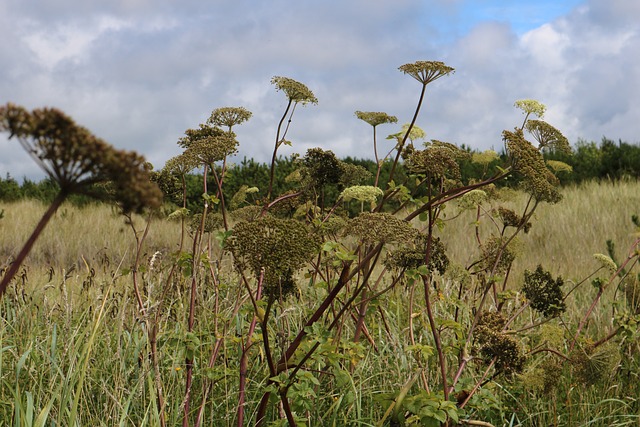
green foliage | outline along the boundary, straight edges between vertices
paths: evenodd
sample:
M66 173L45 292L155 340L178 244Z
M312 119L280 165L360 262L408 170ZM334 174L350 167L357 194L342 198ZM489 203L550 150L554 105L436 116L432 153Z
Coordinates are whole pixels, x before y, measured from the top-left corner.
M383 425L524 424L528 416L534 425L548 425L549 404L573 425L581 422L569 400L577 383L607 393L619 386L628 397L637 395L638 360L637 267L639 240L635 240L618 267L611 242L608 256L595 257L611 273L609 279L594 278L597 289L576 290L595 275L586 271L567 295L561 290L564 281L539 267L532 273L525 268L542 253L517 251L526 237L549 243L552 238L527 235L534 221L547 214L538 207L561 201L560 177L570 172L569 143L559 131L541 120L546 107L533 99L515 102L526 116L522 126L503 132L506 153L478 152L434 139L417 148L413 144L424 137L416 123L427 85L455 70L439 61L417 61L398 68L421 83L418 105L409 124L390 138L398 142L379 157L375 137L376 125L398 121L385 113L356 111L356 116L374 128L374 159L338 159L333 152L319 148L308 149L303 157L280 158L277 151L286 139L297 104L317 104L317 98L303 83L277 75L271 81L289 100L277 126L272 162L263 165L246 159L235 167L228 162L240 142L233 128L252 117L243 107L215 108L209 119L177 142L185 150L156 173L135 154L114 151L55 110L28 111L9 105L0 109L1 126L32 151L60 192L117 197L126 214L119 233L130 232L129 255L93 257L84 254L61 273L55 264L43 275L25 262L29 246L14 260L9 248L3 270L0 339L0 380L10 388L0 391L0 416L22 423L96 425L114 421L121 425ZM153 190L157 184L165 191L169 223L158 215L135 216L128 212L157 206ZM152 229L169 225L177 233L160 245L148 241ZM25 180L19 191L33 197L44 197L35 183ZM466 234L464 248L452 254L453 232ZM60 205L57 197L36 229L36 236ZM603 143L600 165L619 147ZM518 199L506 197L504 185L522 188ZM83 151L81 141L106 154L104 159ZM0 187L8 195L18 184L8 176ZM525 139L524 130L532 135L538 146ZM555 407L559 395L568 409ZM530 415L536 404L546 409ZM615 299L624 292L627 303ZM546 318L532 315L529 306Z

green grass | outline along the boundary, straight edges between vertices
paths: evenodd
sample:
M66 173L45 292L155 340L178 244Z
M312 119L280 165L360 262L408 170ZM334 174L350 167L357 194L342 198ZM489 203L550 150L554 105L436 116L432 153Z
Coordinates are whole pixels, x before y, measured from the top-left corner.
M131 269L135 253L135 240L132 229L108 207L95 205L80 209L66 204L57 214L25 263L24 273L15 280L0 303L0 425L31 426L131 426L158 426L159 422L157 380L164 394L166 425L181 425L185 374L186 324L189 278L181 273L174 275L167 292L163 293L179 238L180 224L154 219L137 275L148 312L141 313L134 298ZM299 399L297 415L309 419L308 425L376 425L388 408L383 394L397 392L419 372L412 393L438 376L435 357L422 357L409 347L408 326L412 316L416 342L429 345L431 337L421 301L409 312L410 287L398 286L371 304L366 327L375 347L364 337L357 343L350 342L355 322L345 322L339 334L345 340L336 343L341 370L329 369L325 353L319 352L308 365L308 397L310 405ZM564 200L557 205L539 207L531 231L520 238L519 257L513 267L511 286L519 290L524 269L534 270L538 264L574 283L599 267L593 253L606 253L606 239L614 240L621 259L634 238L631 215L640 213L640 184L633 182L591 184L563 189ZM614 369L593 385L581 385L568 365L556 373L561 379L555 390L546 394L525 381L495 379L477 399L482 410L470 411L467 416L501 425L542 426L640 426L638 343L628 342L615 349L622 353ZM195 363L192 408L198 409L206 385L211 387L204 410L203 426L234 426L238 399L239 346L254 312L247 300L236 310L238 298L246 294L226 257L215 267L219 269L219 293L204 275L200 284L194 334L198 340L194 356ZM0 221L0 263L6 265L45 208L34 201L0 205L6 213ZM305 289L308 279L301 278L301 295L275 306L275 332L271 344L278 346L290 341L325 290L320 287ZM269 376L261 345L251 347L248 372L246 425L255 423L256 408ZM474 236L473 227L446 227L441 234L452 262L464 266L473 258ZM594 336L611 326L611 303L622 296L613 289L606 291L602 307L597 309L588 327ZM147 327L163 294L158 339L159 379L149 356ZM569 302L566 319L578 319L597 291L586 282ZM216 338L222 339L219 358L212 368L206 367ZM443 316L452 308L446 301L437 301L435 311ZM516 209L527 201L520 194L509 202ZM442 281L443 293L455 288L455 283ZM273 404L268 415L277 420L278 406ZM474 368L467 381L472 381L483 370ZM136 230L144 228L143 218L135 218ZM473 214L458 220L465 224L473 223ZM523 325L534 318L532 313L524 316ZM544 336L533 334L531 340L545 340ZM480 231L486 237L490 226Z

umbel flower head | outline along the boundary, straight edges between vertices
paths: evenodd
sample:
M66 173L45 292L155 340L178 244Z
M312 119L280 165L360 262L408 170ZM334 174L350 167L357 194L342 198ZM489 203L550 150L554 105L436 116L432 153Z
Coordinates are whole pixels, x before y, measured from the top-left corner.
M531 114L535 114L539 119L542 119L546 110L546 106L538 101L531 99L523 99L515 102L514 105L517 108L522 110L527 117Z
M571 154L572 150L567 138L557 129L546 122L539 120L528 120L525 126L528 132L530 132L539 144L539 149L548 148L562 152L567 154Z
M460 169L458 161L470 155L453 144L435 140L430 141L432 142L426 144L426 149L413 151L408 157L405 162L405 166L410 173L427 175L433 178L443 178L447 177L455 179L460 178Z
M51 179L59 185L63 194L82 194L102 199L107 198L109 193L121 206L124 212L141 212L145 207L158 208L162 201L162 194L157 185L150 180L150 176L145 159L134 152L117 150L91 133L86 128L76 125L72 119L59 110L50 108L36 109L30 112L22 107L11 104L0 107L0 131L9 131L10 138L15 137ZM108 183L110 192L98 191L95 186Z
M400 246L396 249L388 253L384 263L388 268L415 269L425 264L426 260L426 254L429 237L421 232L414 240ZM450 261L446 253L445 247L439 238L431 237L431 254L428 266L429 271L438 271L441 275L445 273L449 265Z
M230 132L232 127L243 123L251 118L252 114L251 112L243 107L222 107L214 110L206 123L221 127L223 126L227 127Z
M492 312L484 312L480 318L475 333L476 341L478 345L480 354L488 361L495 360L495 367L497 371L509 374L521 372L524 367L525 358L516 340L511 336L502 331L505 324L505 320L501 314Z
M387 243L412 241L417 235L418 231L414 228L408 222L388 213L377 213L365 212L350 220L345 230L345 234L354 236L358 238L366 244L371 244L379 242Z
M534 273L526 269L524 276L524 284L522 289L526 297L530 302L532 308L541 313L546 317L552 317L563 313L566 309L566 305L564 301L564 294L561 288L565 281L560 277L554 280L550 273L544 270L541 265L539 265Z
M400 71L411 76L420 82L425 85L441 77L454 72L454 68L448 66L442 62L438 61L418 61L413 63L405 64L399 67Z
M515 129L515 132L503 131L503 137L515 171L519 173L523 178L523 185L525 190L531 194L539 201L546 201L550 203L555 203L561 200L561 196L556 187L559 183L557 178L553 174L547 167L541 153L528 141L524 137L522 129Z
M177 143L186 149L184 155L194 160L199 164L205 164L210 165L218 161L222 161L228 156L235 154L237 151L238 144L235 133L231 131L225 131L218 127L201 124L198 129L189 129L184 132L186 136L181 138Z
M285 93L290 102L295 103L299 103L304 105L308 103L317 104L318 100L310 89L305 85L293 79L279 76L274 76L270 82L276 86L276 90L281 91Z
M375 128L377 126L381 124L390 123L397 123L397 116L391 116L386 113L382 112L370 112L356 111L355 114L357 118L366 122Z
M305 156L300 160L302 165L301 175L303 187L318 190L324 186L330 184L339 184L345 169L341 167L342 163L335 155L332 151L319 148L313 148L308 150Z
M271 216L267 216L251 222L240 222L234 227L232 235L227 241L227 247L234 255L238 268L249 268L257 278L264 268L264 277L263 281L265 294L276 298L285 297L296 290L292 275L296 271L319 250L319 241L302 222L291 219L279 219Z
M378 197L383 196L383 191L378 187L371 186L367 185L358 185L346 188L341 192L340 196L344 201L357 200L357 201L375 203Z

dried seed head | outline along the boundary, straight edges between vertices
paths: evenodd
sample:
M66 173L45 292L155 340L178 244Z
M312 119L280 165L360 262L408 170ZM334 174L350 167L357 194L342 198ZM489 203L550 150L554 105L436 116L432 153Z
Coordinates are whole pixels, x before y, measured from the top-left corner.
M506 321L500 313L490 312L484 312L481 316L474 334L475 338L480 354L488 361L495 359L495 367L497 371L510 374L521 372L524 366L525 358L517 341L512 336L507 334L502 331Z
M225 131L220 128L201 124L198 129L188 129L185 133L186 136L180 139L178 144L187 149L184 153L186 157L196 161L200 165L211 165L216 162L224 160L227 156L234 155L237 151L238 144L235 133L231 131Z
M546 317L553 317L563 313L566 309L566 305L564 301L564 294L561 288L565 281L560 277L554 280L550 272L545 271L540 264L534 273L525 269L524 278L523 292L530 303L533 309L541 313Z
M452 144L434 140L426 144L426 149L422 150L415 150L409 155L405 162L405 166L410 173L415 174L423 174L435 178L447 178L460 179L460 169L458 161L469 154Z
M10 137L16 137L20 143L51 179L58 183L62 191L68 194L83 194L98 198L107 198L111 196L119 203L125 212L142 210L146 207L154 208L159 207L162 202L162 193L156 184L151 182L148 165L144 158L133 152L117 150L91 133L86 128L76 125L72 119L59 110L48 108L36 109L31 112L12 103L0 108L0 130L11 132ZM108 184L108 192L97 191L94 185Z

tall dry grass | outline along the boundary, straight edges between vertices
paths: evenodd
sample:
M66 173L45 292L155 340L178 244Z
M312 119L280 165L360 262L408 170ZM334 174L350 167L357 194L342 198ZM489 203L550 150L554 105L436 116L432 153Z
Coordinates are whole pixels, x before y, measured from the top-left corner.
M617 182L602 181L604 182L589 182L576 186L562 188L563 200L556 204L541 204L536 210L529 233L519 236L519 254L513 266L513 274L520 279L525 269L533 270L541 263L545 269L574 281L584 278L585 274L598 268L599 264L592 256L596 253L607 253L606 240L612 240L616 246L618 258L624 258L629 245L633 242L634 225L631 220L632 214L640 215L640 185L637 181ZM467 227L444 227L441 237L447 246L449 256L464 266L472 259L476 249L474 226ZM520 213L527 200L527 196L523 194L515 194L513 198L503 203L493 203L494 205L503 204ZM485 237L493 231L489 221L484 220L480 235ZM465 212L465 222L472 224L475 220L475 212ZM456 209L452 207L450 217ZM490 211L491 205L484 208Z
M69 268L74 265L81 267L86 263L104 262L130 264L135 256L136 241L133 228L117 210L107 205L94 204L84 207L79 207L65 203L56 213L28 256L26 264L33 268ZM22 244L26 241L47 206L31 199L18 202L0 205L0 209L4 209L4 216L0 221L0 264L5 264L18 253ZM176 250L179 240L180 224L163 220L154 220L146 240L146 250L152 254L158 250L164 255ZM144 217L133 216L133 224L140 237L144 228Z

